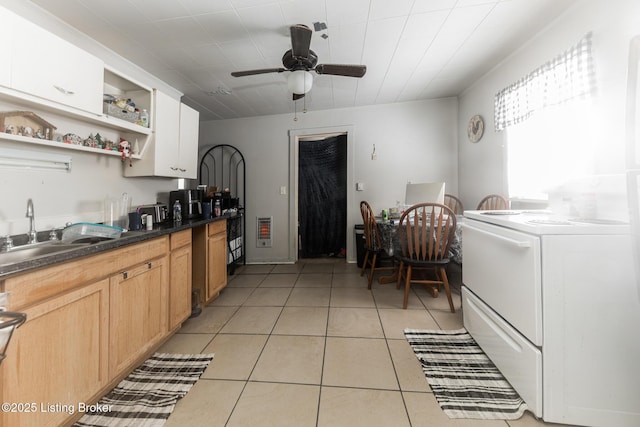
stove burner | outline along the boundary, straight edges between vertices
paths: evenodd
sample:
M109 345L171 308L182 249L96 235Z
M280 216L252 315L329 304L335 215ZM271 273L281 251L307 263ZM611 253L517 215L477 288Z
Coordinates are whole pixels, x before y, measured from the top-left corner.
M543 219L532 219L525 222L536 225L573 225L571 222L563 220Z
M483 215L518 215L522 213L521 211L498 210L497 210L495 211L488 211L480 213Z
M600 225L626 225L629 224L623 221L608 219L585 218L570 218L569 221L575 223L595 224Z

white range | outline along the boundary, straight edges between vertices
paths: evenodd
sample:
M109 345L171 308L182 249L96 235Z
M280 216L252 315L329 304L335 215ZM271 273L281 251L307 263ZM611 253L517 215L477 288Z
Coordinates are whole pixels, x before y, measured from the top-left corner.
M525 401L534 415L549 422L590 426L640 426L640 301L636 287L629 225L615 221L571 219L552 215L547 211L465 211L462 233L463 270L463 314L465 327Z

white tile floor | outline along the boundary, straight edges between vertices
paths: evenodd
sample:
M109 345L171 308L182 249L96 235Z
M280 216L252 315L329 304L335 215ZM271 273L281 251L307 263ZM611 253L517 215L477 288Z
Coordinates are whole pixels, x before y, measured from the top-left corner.
M450 313L444 293L435 299L417 285L411 293L408 310L402 310L402 292L393 285L381 285L375 280L371 291L356 265L334 260L310 260L294 265L251 265L238 268L219 297L197 317L189 320L159 351L185 353L216 353L212 363L185 398L181 398L165 427L236 426L318 427L360 426L527 427L549 425L538 421L528 412L520 420L510 421L449 419L440 409L421 370L420 365L403 335L403 328L456 329L463 326L459 294L454 293L455 314ZM454 269L452 283L456 281Z

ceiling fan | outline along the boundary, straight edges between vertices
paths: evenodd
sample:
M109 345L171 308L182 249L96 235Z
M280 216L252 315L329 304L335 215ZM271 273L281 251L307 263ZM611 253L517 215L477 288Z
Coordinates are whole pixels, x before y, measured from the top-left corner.
M322 74L360 78L364 76L366 72L366 65L334 64L317 64L318 58L314 51L310 49L312 30L307 26L302 24L298 24L290 27L292 49L286 51L282 58L283 68L270 68L231 72L231 76L238 77L270 73L281 73L287 71L291 72L288 78L288 87L293 93L293 99L294 101L303 97L308 93L311 88L313 81L313 77L310 71L314 71L318 74Z

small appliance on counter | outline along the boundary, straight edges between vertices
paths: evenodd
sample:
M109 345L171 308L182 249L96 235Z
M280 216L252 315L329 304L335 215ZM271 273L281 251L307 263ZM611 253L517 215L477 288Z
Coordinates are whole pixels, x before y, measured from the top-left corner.
M143 205L138 207L138 211L140 212L141 216L146 215L150 215L153 219L154 224L162 223L169 218L167 205L162 203Z
M181 207L182 217L183 220L200 218L202 215L202 204L203 192L200 190L177 190L170 192L170 206L174 205L176 200L180 202Z

